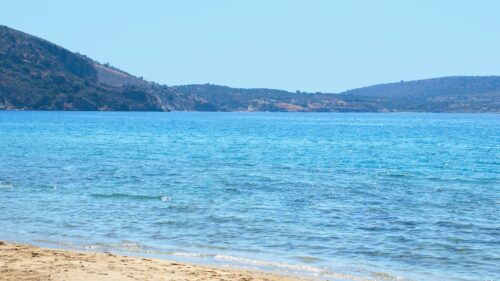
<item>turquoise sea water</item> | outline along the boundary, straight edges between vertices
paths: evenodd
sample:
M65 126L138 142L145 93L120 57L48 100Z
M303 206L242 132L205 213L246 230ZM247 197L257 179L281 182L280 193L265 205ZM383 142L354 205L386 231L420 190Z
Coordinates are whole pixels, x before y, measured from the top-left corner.
M356 114L248 113L0 112L0 239L68 247L148 255L212 264L225 264L290 273L308 274L331 280L500 280L500 115L464 114Z

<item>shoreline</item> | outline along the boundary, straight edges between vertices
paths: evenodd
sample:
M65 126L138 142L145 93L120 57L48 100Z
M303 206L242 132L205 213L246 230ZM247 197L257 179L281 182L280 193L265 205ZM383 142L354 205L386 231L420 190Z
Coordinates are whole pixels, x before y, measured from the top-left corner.
M24 244L0 241L0 275L3 280L103 280L179 280L196 281L229 280L252 281L309 281L314 279L304 277L290 276L262 271L258 271L228 267L219 267L188 263L161 259L122 255L111 253L54 249Z

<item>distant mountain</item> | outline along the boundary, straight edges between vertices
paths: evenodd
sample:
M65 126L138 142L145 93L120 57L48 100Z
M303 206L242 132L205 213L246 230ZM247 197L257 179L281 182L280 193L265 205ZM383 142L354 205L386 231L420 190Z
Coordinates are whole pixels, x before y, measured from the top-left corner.
M347 91L340 94L339 97L351 103L357 101L361 103L374 103L389 111L415 111L438 112L500 112L500 76L459 76L455 77L447 77L395 83L376 85Z
M476 77L448 77L378 85L356 89L337 94L294 92L270 89L244 89L208 84L169 87L150 82L108 65L97 62L83 55L74 53L47 41L4 26L0 26L0 110L102 110L143 111L286 111L313 112L386 112L405 111L428 112L500 112L500 76Z
M202 99L214 110L225 111L242 111L246 110L259 111L303 111L332 112L396 112L400 111L421 112L500 112L500 76L489 76L479 77L464 76L460 77L447 77L405 82L376 85L347 91L339 94L292 92L268 89L240 89L208 84L179 86L173 88L184 94Z

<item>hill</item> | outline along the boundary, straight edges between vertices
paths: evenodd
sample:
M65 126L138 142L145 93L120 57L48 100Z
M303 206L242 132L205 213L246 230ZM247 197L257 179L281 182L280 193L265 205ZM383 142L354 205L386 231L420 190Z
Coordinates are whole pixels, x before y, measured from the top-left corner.
M481 77L464 76L460 77L447 77L376 85L347 91L337 94L291 92L269 89L242 89L208 84L179 86L173 88L178 91L187 95L199 98L207 102L213 110L226 111L296 111L337 112L396 112L400 111L419 112L500 112L500 76L485 76Z
M285 111L316 112L386 112L405 111L428 112L500 112L500 76L472 77L448 77L377 85L351 90L338 94L295 92L263 88L245 89L208 84L189 85L169 87L144 80L107 64L102 64L82 55L70 51L47 41L4 26L0 26L0 110L101 110L142 111Z
M434 112L500 112L500 76L457 76L411 81L376 85L347 91L340 94L340 98L344 99L350 102L371 103L379 105L389 111L411 111Z
M290 92L281 90L260 88L250 89L234 88L210 84L203 84L199 85L195 85L173 86L175 90L186 95L200 99L206 102L206 110L219 111L269 111L273 112L278 111L301 111L306 112L310 111L321 112L344 111L356 111L356 109L348 106L335 95L318 93Z
M5 26L0 26L0 109L63 110L114 110L161 111L177 109L190 109L196 102L192 99L180 94L167 87L144 81L127 73L97 62L85 56L70 51L44 40L12 29Z

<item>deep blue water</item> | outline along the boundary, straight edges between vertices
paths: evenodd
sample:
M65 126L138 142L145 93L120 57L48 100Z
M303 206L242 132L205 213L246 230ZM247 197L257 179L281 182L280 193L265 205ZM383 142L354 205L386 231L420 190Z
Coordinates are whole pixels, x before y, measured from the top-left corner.
M122 251L209 263L228 264L280 271L305 273L331 279L373 278L379 280L500 280L500 115L466 114L335 114L275 113L181 113L7 112L0 112L0 239L100 250Z

